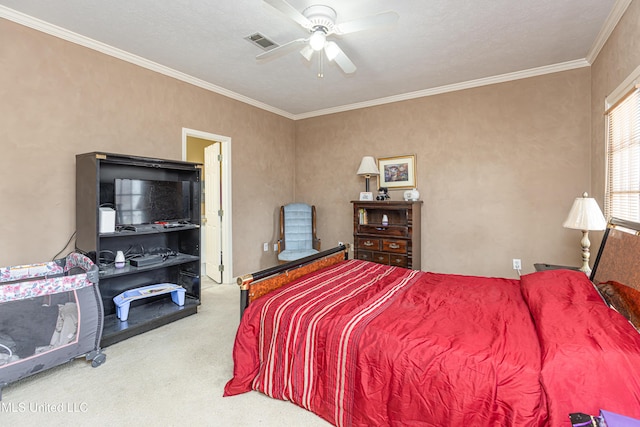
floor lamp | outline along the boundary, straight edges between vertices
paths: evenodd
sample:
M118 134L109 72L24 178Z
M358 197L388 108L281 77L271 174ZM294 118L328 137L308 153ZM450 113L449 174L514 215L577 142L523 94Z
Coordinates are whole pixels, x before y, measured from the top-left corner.
M582 265L579 270L588 275L592 272L589 265L590 251L590 243L588 235L589 231L605 230L606 226L606 221L595 199L589 198L586 192L580 197L576 198L568 215L563 225L565 228L581 230L583 235L581 240L582 254Z

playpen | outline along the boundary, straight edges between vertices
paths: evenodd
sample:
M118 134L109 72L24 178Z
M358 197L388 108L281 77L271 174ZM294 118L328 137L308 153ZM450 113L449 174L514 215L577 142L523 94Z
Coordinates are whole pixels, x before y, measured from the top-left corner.
M0 399L2 388L11 383L79 357L84 356L95 367L101 365L107 358L100 348L103 317L103 308L98 285L98 267L87 257L78 253L72 253L65 258L43 263L0 268Z

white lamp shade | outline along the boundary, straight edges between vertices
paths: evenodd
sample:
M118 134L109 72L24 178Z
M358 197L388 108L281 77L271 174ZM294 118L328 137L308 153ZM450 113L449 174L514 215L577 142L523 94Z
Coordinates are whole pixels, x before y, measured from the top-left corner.
M376 162L372 156L364 156L362 160L357 172L358 175L371 176L375 176L379 175L379 171Z
M568 215L563 225L566 228L581 230L604 230L606 227L606 221L595 199L587 197L587 193L583 193L583 197L576 198Z

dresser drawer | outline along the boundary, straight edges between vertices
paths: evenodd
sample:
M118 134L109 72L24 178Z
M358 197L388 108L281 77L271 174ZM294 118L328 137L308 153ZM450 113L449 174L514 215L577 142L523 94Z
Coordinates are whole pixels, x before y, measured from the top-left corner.
M403 240L394 240L382 239L382 250L388 252L398 253L405 254L407 253L407 241Z
M383 264L387 264L388 265L390 261L390 255L387 253L378 252L374 252L373 255L373 261L377 263Z
M358 251L357 254L357 259L367 261L373 261L373 253L370 251Z
M407 268L408 266L408 257L406 256L399 255L393 254L389 254L389 264L395 266Z
M381 242L379 239L359 238L358 237L357 246L359 249L376 250L380 250L381 248Z

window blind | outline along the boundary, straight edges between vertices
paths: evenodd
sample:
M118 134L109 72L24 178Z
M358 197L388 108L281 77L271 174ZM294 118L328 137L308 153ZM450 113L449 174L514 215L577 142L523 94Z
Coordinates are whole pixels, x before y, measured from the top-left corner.
M607 178L605 200L605 216L640 222L640 86L636 85L629 93L607 111L608 128L607 137Z

